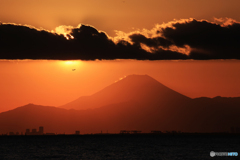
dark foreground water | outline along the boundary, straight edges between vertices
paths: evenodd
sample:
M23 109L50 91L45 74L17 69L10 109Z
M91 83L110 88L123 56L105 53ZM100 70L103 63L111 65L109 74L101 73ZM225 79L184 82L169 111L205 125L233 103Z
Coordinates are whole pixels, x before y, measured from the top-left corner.
M221 152L236 152L240 153L240 135L134 135L81 135L79 136L0 136L0 159L25 159L64 159L75 160L88 159L92 160L105 159L127 159L146 160L150 159L165 160L190 160L199 159L203 160L212 159L220 159L224 160L227 159L231 160L236 159L240 159L240 156L234 157L210 157L210 151Z

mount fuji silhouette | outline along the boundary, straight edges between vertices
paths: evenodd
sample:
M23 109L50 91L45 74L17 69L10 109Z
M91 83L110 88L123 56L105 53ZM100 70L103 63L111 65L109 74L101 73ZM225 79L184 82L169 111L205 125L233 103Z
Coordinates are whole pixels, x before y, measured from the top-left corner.
M146 104L150 105L155 104L164 103L168 101L185 101L191 99L165 86L156 80L151 77L147 75L130 75L114 83L100 91L90 96L84 96L77 99L71 102L60 107L60 108L71 109L92 109L111 104L114 104L123 102L134 101L138 102L142 104Z
M143 132L149 132L152 130L194 132L223 132L230 131L230 127L240 127L240 97L232 98L220 97L210 98L204 97L192 99L181 94L169 88L147 75L130 75L125 78L114 83L100 91L90 96L81 97L76 100L62 106L58 107L43 106L30 104L5 112L0 113L0 133L15 132L24 132L28 128L38 128L38 126L44 126L46 132L63 133L74 133L75 130L79 130L83 133L97 133L104 132L117 133L121 130L140 130Z

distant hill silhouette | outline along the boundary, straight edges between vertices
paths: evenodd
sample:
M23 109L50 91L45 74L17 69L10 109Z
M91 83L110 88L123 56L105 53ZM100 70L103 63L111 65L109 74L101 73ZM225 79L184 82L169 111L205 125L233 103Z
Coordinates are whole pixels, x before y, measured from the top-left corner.
M131 75L111 85L91 96L82 97L63 106L64 108L45 106L30 104L6 112L0 113L0 133L6 133L12 131L25 132L25 129L37 128L40 126L44 126L46 132L69 133L74 133L75 130L80 130L81 133L93 133L106 132L117 133L121 130L140 130L144 132L149 132L153 130L171 131L172 130L194 132L215 132L230 131L230 127L240 127L240 97L232 98L220 97L210 98L204 97L192 99L185 96L170 89L147 75Z

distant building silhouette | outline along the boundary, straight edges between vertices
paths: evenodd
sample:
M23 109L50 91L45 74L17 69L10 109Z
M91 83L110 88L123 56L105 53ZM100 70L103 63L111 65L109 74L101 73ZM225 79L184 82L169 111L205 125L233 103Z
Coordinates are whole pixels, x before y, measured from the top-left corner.
M142 132L137 130L136 130L132 130L131 133L134 134L138 134Z
M126 130L122 130L121 129L120 134L130 134L130 131Z
M55 133L47 133L44 135L55 135Z
M162 131L156 130L152 130L151 133L154 134L162 134Z
M135 130L122 130L121 129L120 134L137 134L141 133L141 131Z
M75 131L75 135L80 135L80 131Z
M13 132L9 132L9 135L15 135L15 133Z
M32 129L32 134L35 135L37 134L37 130L36 129Z
M240 133L240 127L237 127L236 129L236 133Z
M30 135L31 131L30 133L30 129L26 129L25 135Z
M41 135L45 134L44 133L44 129L43 126L40 126L39 128L39 132L37 132Z
M25 135L43 135L44 133L44 129L41 125L39 128L39 130L37 133L37 129L32 129L32 132L30 132L30 129L26 129Z
M231 127L231 133L240 133L240 127L236 127L235 129L235 127Z

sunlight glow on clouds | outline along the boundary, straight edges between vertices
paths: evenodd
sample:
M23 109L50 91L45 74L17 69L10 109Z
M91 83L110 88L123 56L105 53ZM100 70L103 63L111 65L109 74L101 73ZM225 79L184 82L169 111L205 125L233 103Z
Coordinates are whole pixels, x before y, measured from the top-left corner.
M75 59L88 60L119 59L158 60L173 59L171 60L182 59L240 59L239 51L240 35L240 23L230 18L223 18L215 19L215 23L205 20L190 19L184 19L176 20L161 24L156 24L154 28L150 29L137 29L134 31L127 33L120 31L116 31L117 36L113 37L109 37L104 31L101 31L90 25L81 24L76 27L62 25L55 28L55 31L49 31L41 29L37 29L31 26L4 23L0 25L0 33L1 37L0 42L2 47L0 57L2 59L53 59L68 60Z
M237 21L231 18L230 18L224 17L226 18L214 18L214 22L221 24L222 27L226 27L230 25L233 25L235 23L240 23L240 22Z
M55 32L60 35L60 34L64 35L65 38L69 40L70 38L73 39L75 38L71 35L72 29L75 27L72 26L68 26L62 25L60 26L59 26L55 28Z

